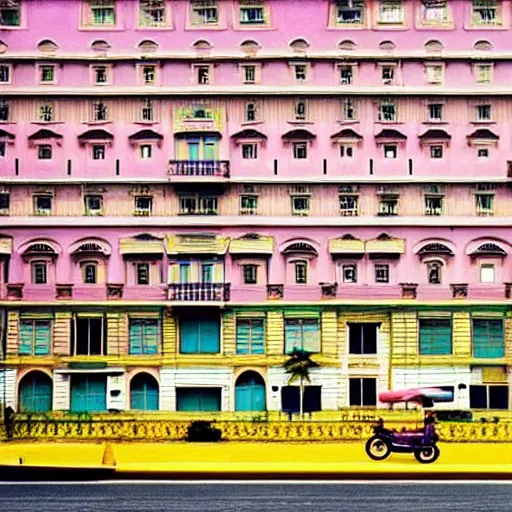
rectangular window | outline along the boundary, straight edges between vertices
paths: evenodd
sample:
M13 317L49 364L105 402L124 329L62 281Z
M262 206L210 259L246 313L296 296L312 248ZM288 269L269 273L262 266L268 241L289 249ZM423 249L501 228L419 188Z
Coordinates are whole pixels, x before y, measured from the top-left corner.
M11 66L6 64L0 64L0 83L9 84L11 80Z
M206 85L210 84L210 66L206 65L207 66L195 66L196 79L196 83L200 85Z
M96 195L86 195L84 198L85 215L95 216L102 215L103 211L103 200L102 196Z
M141 121L146 122L153 122L154 120L154 113L153 104L152 100L148 99L144 99L143 101L142 99L141 114Z
M33 262L31 266L32 276L32 284L47 284L48 280L47 271L47 262Z
M55 108L53 102L44 102L39 105L39 113L38 120L41 122L53 122L55 119Z
M397 108L395 103L391 101L383 101L380 105L378 115L378 120L381 122L397 122Z
M74 341L73 354L76 355L106 355L106 342L104 321L103 317L75 317L73 343Z
M258 208L258 196L254 195L241 195L240 198L240 215L256 215Z
M307 118L307 104L305 100L298 100L295 105L295 120L306 120Z
M176 407L177 411L199 412L212 412L221 411L221 398L222 388L184 388L176 387Z
M159 321L156 319L144 319L138 320L130 319L129 330L129 353L132 354L153 355L158 353L159 339Z
M92 26L107 27L115 26L116 21L115 14L115 0L88 0L88 4L89 10L88 15Z
M402 24L404 21L404 8L403 4L401 0L380 0L379 5L378 22L382 24Z
M294 142L292 146L293 148L293 158L296 159L307 159L307 150L308 146L306 142Z
M257 144L255 143L246 143L241 145L242 151L242 158L245 159L257 159Z
M398 150L398 146L395 144L387 144L383 145L383 154L384 158L389 159L395 159L397 158Z
M51 351L51 320L20 320L19 343L19 355L49 355Z
M478 148L477 151L477 157L480 159L487 159L489 156L489 149L487 148Z
M92 67L93 83L97 85L107 85L109 82L109 67L105 65L96 65Z
M190 263L186 262L188 263L180 263L179 266L179 281L181 284L185 284L190 283Z
M442 159L443 157L443 146L441 145L432 145L434 146L430 146L430 158L433 159Z
M374 323L348 323L349 341L349 354L363 355L368 354L377 355L377 337L380 324Z
M339 70L340 82L343 85L352 85L354 80L354 70L352 65L341 65L343 66L339 66Z
M315 319L285 319L285 353L291 353L294 348L306 351L310 353L316 353L320 352L320 330L319 321Z
M307 284L308 280L308 263L305 261L299 261L294 263L295 283L298 284Z
M301 216L308 216L310 212L310 196L292 196L291 200L292 204L292 215Z
M5 122L9 121L10 117L10 113L9 104L8 100L0 100L0 122L4 121Z
M92 148L92 156L93 160L104 160L105 158L105 145L101 144L93 144L91 150Z
M137 285L150 285L150 267L149 263L136 263L136 281Z
M502 319L473 319L472 326L473 354L474 358L500 358L505 357L504 326Z
M21 26L21 0L0 0L0 26L5 27L17 27Z
M509 386L505 385L470 385L470 409L494 409L499 410L503 409L508 410L509 394Z
M38 159L41 160L47 160L52 159L52 146L50 145L39 145L37 146L38 150Z
M472 24L476 26L497 26L501 24L500 0L473 0L472 5Z
M243 279L243 283L246 284L257 284L257 276L258 266L254 264L244 264L246 265L242 265Z
M5 215L9 214L10 204L10 194L6 192L2 192L1 194L0 192L0 214Z
M201 1L191 1L191 23L193 26L210 25L217 25L219 21L218 6L217 0L205 0Z
M215 316L209 318L203 315L199 317L190 318L186 317L181 319L179 324L180 334L180 353L220 353L220 318Z
M202 264L201 265L201 283L212 283L214 279L214 264L210 263L204 263Z
M492 119L492 109L491 105L487 104L483 104L481 105L477 105L475 111L476 109L476 120L479 121L491 121Z
M421 11L421 19L422 23L432 25L436 25L446 23L448 20L448 11L447 0L422 0Z
M97 264L95 263L87 263L83 265L82 270L82 275L84 284L96 284L97 282Z
M97 122L108 121L108 114L109 114L107 105L101 100L92 102L91 119L93 122Z
M254 84L256 81L256 67L253 65L247 65L242 67L243 73L243 79L244 83L249 84Z
M488 84L492 83L493 68L492 64L476 64L474 68L475 76L476 83L481 84Z
M144 216L150 216L152 213L152 203L153 199L149 196L136 196L135 199L135 215Z
M236 324L236 354L264 354L265 350L265 344L264 319L237 319Z
M253 122L258 120L258 111L256 103L252 102L250 102L246 104L244 114L245 112L245 122Z
M240 16L239 20L241 25L261 25L265 24L265 11L264 2L261 0L240 0Z
M142 67L142 81L144 85L156 85L156 66L154 65L145 65L143 66Z
M44 84L45 83L54 83L55 81L55 66L53 65L40 65L39 68L39 79L40 83Z
M143 27L161 27L167 25L166 19L165 0L140 0L139 15L139 25Z
M341 158L345 158L349 159L353 158L354 154L354 146L345 144L341 144L340 147L340 154Z
M357 120L357 108L355 100L347 98L342 101L341 106L341 121L348 122L352 122Z
M375 267L375 282L378 283L389 283L390 268L388 264L376 264Z
M427 84L443 84L444 80L444 66L441 64L427 64L425 68L426 74Z
M425 196L425 215L432 216L438 216L442 215L443 207L443 197L433 197Z
M345 264L343 265L342 266L342 282L345 283L357 283L357 266L354 264Z
M152 158L152 154L153 146L150 144L142 144L139 146L140 158L145 160L147 159L151 159Z
M431 122L442 122L443 120L444 106L443 104L429 104L428 107L428 121Z
M490 194L475 194L476 208L476 214L480 216L492 216L494 212L494 195Z
M482 264L480 268L480 282L483 283L494 283L495 281L495 265L493 264Z
M381 197L379 204L379 216L398 216L398 198L394 197Z
M377 378L349 378L349 406L366 407L377 406Z
M305 64L293 64L292 67L293 69L293 73L295 81L299 82L303 82L307 80L307 65Z
M340 194L339 198L340 204L340 216L357 216L358 214L359 197L356 195L352 195Z
M34 196L34 207L36 215L51 215L52 211L52 196Z
M395 66L393 65L383 65L381 68L381 80L383 85L393 85L395 81Z
M179 195L179 203L180 207L179 212L180 215L217 215L218 211L218 198L209 196L199 196Z
M419 355L447 355L452 354L452 323L450 318L441 319L435 318L437 319L419 319Z
M335 19L337 25L360 25L364 23L365 19L365 11L364 0L337 0L335 3Z

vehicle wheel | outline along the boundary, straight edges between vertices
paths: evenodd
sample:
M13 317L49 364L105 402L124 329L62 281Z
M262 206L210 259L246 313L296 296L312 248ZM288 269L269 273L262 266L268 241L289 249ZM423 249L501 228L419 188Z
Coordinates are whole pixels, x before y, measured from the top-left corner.
M373 460L383 460L389 456L391 452L391 447L387 441L378 436L374 436L367 441L365 447L366 452L369 457Z
M428 447L414 451L414 455L417 461L424 464L432 463L436 461L440 454L439 448L435 444L434 446Z

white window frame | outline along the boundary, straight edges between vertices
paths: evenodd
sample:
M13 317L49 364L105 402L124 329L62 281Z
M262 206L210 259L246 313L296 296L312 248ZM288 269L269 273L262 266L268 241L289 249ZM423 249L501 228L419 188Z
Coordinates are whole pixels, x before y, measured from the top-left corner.
M434 85L443 85L445 80L445 67L444 63L425 63L425 69L426 83Z
M110 116L110 106L101 99L97 100L92 100L90 105L91 107L91 116L90 118L92 123L98 123L109 122ZM101 112L103 112L101 116L99 115L101 106L102 108Z
M48 261L43 261L37 260L35 261L31 261L31 284L40 285L44 285L48 284ZM42 281L38 283L37 274L38 272L37 267L42 268L43 277Z
M405 22L405 6L403 0L380 0L377 6L377 23L380 25L403 25Z
M341 121L345 123L352 123L358 121L358 104L356 99L349 97L342 99L340 105L341 109ZM351 110L353 113L353 117L349 117L348 115Z
M479 277L480 283L487 284L494 284L496 281L496 265L493 263L481 263L479 269ZM489 275L486 275L488 270L490 270ZM492 277L491 279L488 277Z
M494 75L494 63L477 63L473 65L473 71L476 84L492 84Z
M290 64L290 69L292 73L292 77L295 83L300 84L304 84L308 82L310 73L310 68L308 62L294 62ZM305 76L301 79L298 75L299 73L299 69L303 69L300 74Z
M52 215L53 209L53 196L46 194L36 194L33 196L34 214L38 216L48 216ZM38 207L38 200L41 198L46 198L50 200L50 208L44 208Z
M94 64L90 66L91 80L91 84L97 86L106 86L111 85L112 77L112 66L109 64ZM98 71L103 70L104 72L105 81L98 81Z
M398 120L398 109L397 102L393 100L382 100L379 105L378 114L378 121L381 123L396 123ZM386 114L384 109L388 107L393 107L393 115Z
M239 215L258 215L258 195L254 193L244 193L240 195L240 206ZM252 200L255 202L255 206L244 206L244 200Z
M193 82L196 85L213 85L213 64L207 64L203 63L201 64L192 64L192 68ZM206 74L201 79L200 74L201 69L206 70Z
M116 27L117 19L116 0L83 0L82 4L82 26L97 29L111 29ZM94 14L96 10L101 11L101 10L106 11L107 10L112 11L112 15L111 21L96 23ZM105 16L104 21L110 18Z
M208 0L196 1L194 0L190 2L190 20L189 25L193 28L201 27L202 28L208 27L217 28L220 22L220 13L219 2L216 0ZM208 15L212 15L214 10L217 16L214 18Z
M341 282L344 284L358 284L358 264L353 262L348 263L344 263L340 265L341 277ZM346 272L351 271L353 272L353 279L347 279Z
M103 215L104 205L103 197L98 194L86 194L84 197L84 215L89 216L99 216ZM90 204L92 200L99 200L99 208L91 208L91 204Z
M397 159L399 155L399 144L397 143L387 143L382 145L383 157L386 159Z
M254 160L258 158L258 143L254 142L243 142L240 146L241 155L242 159L247 160Z
M23 27L23 7L22 0L11 0L0 6L0 22L1 20L0 27L3 30L8 30L19 29ZM9 25L3 23L3 17L4 19L3 11L17 11L18 16L18 23Z
M292 155L294 160L307 160L309 157L309 145L307 141L293 141L292 144Z
M472 0L470 10L471 8L471 26L476 27L500 27L503 23L502 16L503 18L503 6L501 0ZM481 15L486 11L489 11L495 9L495 15L486 20L482 19L486 17Z
M366 14L367 4L366 0L336 0L332 2L332 25L334 26L346 28L355 27L360 27L366 25L367 12ZM343 12L352 13L359 12L359 21L344 21L340 14ZM357 19L356 15L353 19Z
M374 279L376 284L389 284L390 282L390 273L391 268L389 264L381 263L375 263L374 266ZM378 275L379 271L383 271L385 275L387 272L387 278L388 279L379 281L378 279Z
M51 144L38 144L37 147L38 160L52 160L53 158L53 148ZM43 158L43 155L50 155L48 156L44 156Z
M139 83L143 86L158 86L158 66L153 63L145 63L143 64L138 64L139 78ZM146 70L152 70L153 75L153 79L148 81L146 78Z
M53 85L58 83L57 76L57 69L58 69L56 64L46 63L41 63L37 65L37 83L41 85ZM45 68L52 69L53 75L52 80L43 80Z
M134 214L138 216L151 216L153 209L153 197L145 195L134 196ZM138 206L138 200L149 200L149 207L142 207Z
M427 112L428 122L431 123L440 123L444 122L444 115L445 107L444 103L429 102L427 105ZM439 107L440 116L441 117L437 118L431 116L432 112L431 107Z
M6 72L7 74L7 80L0 80L0 84L5 85L9 85L13 82L12 81L13 68L11 64L1 63L0 66L0 78L5 75Z
M169 27L170 23L169 21L168 4L167 0L139 0L138 5L138 27L143 29L152 28L160 28ZM152 13L158 13L160 12L163 14L162 19L158 21L152 21ZM159 1L161 5L152 5L154 1Z

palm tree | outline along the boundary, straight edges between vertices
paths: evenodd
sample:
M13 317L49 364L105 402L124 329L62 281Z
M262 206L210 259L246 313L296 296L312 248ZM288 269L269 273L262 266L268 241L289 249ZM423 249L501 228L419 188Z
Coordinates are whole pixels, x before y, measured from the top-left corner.
M319 367L319 364L312 360L309 352L294 347L288 360L284 364L284 369L290 376L288 380L289 385L298 380L300 384L300 415L303 419L303 407L304 385L304 381L310 382L310 370Z

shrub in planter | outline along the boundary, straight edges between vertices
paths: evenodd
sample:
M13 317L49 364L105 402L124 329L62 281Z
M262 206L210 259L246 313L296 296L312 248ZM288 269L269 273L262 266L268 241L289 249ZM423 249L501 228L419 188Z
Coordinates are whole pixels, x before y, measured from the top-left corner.
M186 441L193 442L217 442L221 440L222 431L219 429L212 427L211 422L207 421L193 421L188 427Z

